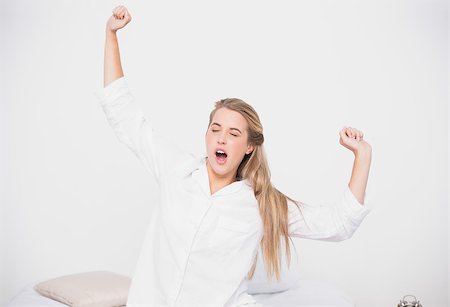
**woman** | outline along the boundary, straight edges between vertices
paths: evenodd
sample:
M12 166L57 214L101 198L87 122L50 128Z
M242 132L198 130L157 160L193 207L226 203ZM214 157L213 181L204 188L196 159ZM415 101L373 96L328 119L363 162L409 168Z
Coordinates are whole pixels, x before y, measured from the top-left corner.
M257 114L251 106L236 97L219 100L210 115L208 127L205 137L206 155L199 157L185 152L182 148L167 142L155 132L128 88L122 69L116 32L131 21L131 15L124 6L117 6L107 22L106 33L104 73L104 87L96 92L109 122L120 141L129 147L154 177L161 189L161 201L155 207L132 281L127 303L127 307L148 306L184 306L201 307L260 306L246 291L246 281L252 277L256 263L258 249L261 243L267 274L279 278L281 251L281 238L287 243L289 237L298 237L334 241L350 238L370 209L363 205L371 158L371 146L363 140L363 132L347 126L340 131L340 143L355 154L355 159L351 179L340 200L334 207L316 207L293 200L276 189L270 182L270 174L263 146L263 129ZM286 243L286 254L290 257L290 246Z

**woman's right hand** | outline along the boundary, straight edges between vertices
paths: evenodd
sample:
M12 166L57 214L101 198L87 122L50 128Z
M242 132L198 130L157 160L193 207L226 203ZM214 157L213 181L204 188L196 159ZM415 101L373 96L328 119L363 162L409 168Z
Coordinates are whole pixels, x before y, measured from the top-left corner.
M106 29L108 31L115 32L120 29L122 28L130 22L132 18L126 7L121 5L116 7L113 11L113 15L108 19Z

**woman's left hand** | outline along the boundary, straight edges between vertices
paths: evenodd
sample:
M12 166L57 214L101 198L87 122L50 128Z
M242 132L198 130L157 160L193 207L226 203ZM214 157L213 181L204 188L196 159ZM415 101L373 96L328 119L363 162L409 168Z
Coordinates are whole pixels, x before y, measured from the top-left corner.
M363 139L363 135L364 136L362 132L355 128L349 127L344 127L340 132L340 141L339 139L340 144L352 151L355 155L360 153L371 154L371 146Z

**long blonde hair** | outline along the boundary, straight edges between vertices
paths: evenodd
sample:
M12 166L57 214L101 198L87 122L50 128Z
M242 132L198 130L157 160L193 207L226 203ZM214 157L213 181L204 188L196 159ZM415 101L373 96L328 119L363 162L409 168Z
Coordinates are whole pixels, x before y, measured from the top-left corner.
M252 185L259 207L259 211L263 224L263 236L261 244L267 275L270 279L274 274L277 280L280 281L281 259L281 235L284 239L288 266L289 268L291 255L290 251L288 231L288 200L292 201L300 210L299 202L288 197L273 186L270 180L270 172L263 144L264 140L263 128L258 115L252 106L240 99L236 98L226 98L216 102L215 107L210 114L208 128L211 123L215 112L220 108L226 108L240 113L246 120L248 124L248 143L254 145L254 149L250 154L246 154L239 166L237 172L237 180L248 179ZM255 257L254 262L248 274L248 280L253 277L256 265L257 257Z

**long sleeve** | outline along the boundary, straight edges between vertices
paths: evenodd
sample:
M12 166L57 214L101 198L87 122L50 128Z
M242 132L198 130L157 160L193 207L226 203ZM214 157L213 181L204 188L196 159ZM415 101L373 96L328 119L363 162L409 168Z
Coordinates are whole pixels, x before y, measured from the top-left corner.
M341 241L350 238L362 222L365 217L371 210L369 199L366 194L364 205L360 204L347 185L340 199L331 206L315 206L305 203L300 204L300 211L293 202L288 201L289 236L316 240L333 241Z
M125 144L138 158L143 164L147 171L151 173L159 184L162 177L173 168L176 161L184 158L182 149L160 137L154 130L149 119L145 117L140 105L136 101L127 84L124 76L115 80L103 88L94 91L102 107L108 121L119 141Z

